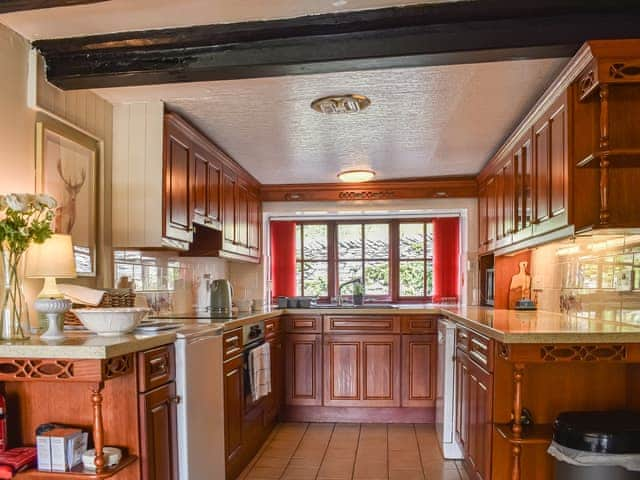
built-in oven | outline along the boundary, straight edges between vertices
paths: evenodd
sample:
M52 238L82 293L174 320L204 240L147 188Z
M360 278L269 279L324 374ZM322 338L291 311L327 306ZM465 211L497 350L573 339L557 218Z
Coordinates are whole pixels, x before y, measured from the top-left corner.
M265 330L264 321L261 321L243 326L243 343L244 347L243 358L244 386L244 391L245 401L244 403L245 415L249 414L260 402L260 400L254 402L251 390L251 381L250 379L251 373L249 369L249 357L252 350L259 347L265 343Z

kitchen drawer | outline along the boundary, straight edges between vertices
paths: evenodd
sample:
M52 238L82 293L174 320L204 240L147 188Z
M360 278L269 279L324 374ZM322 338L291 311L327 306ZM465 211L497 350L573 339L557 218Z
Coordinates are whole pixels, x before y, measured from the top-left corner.
M437 323L439 316L434 314L435 315L409 315L401 317L402 333L411 334L417 334L434 333L437 327Z
M264 321L265 329L265 338L271 338L277 335L281 331L281 327L280 318L275 318L269 319Z
M468 347L468 353L471 360L489 372L492 372L493 368L493 363L494 341L488 338L474 332L470 332L470 337Z
M173 345L167 345L138 353L138 386L140 392L146 392L170 382L175 379L175 353Z
M381 315L329 315L324 317L324 332L343 333L400 333L400 317Z
M284 318L285 326L285 330L290 333L322 333L322 323L321 316L305 315L296 315L294 316L288 316Z
M242 328L238 328L224 333L223 338L223 361L226 361L242 353L243 349L243 335Z
M470 336L471 335L470 331L464 328L457 324L456 331L456 347L464 351L464 352L468 352L469 348Z

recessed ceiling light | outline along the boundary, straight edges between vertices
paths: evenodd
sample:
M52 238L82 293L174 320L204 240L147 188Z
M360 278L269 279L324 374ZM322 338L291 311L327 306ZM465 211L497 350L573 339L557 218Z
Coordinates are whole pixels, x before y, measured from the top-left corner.
M356 113L365 109L371 104L370 99L362 95L349 94L347 95L341 95L325 97L314 100L311 104L311 108L319 112L329 114Z
M337 0L331 3L335 7L341 7L347 4L348 3L347 0Z
M357 183L366 182L372 180L376 176L376 172L370 169L352 169L348 170L345 170L339 173L338 177L341 181L349 183Z

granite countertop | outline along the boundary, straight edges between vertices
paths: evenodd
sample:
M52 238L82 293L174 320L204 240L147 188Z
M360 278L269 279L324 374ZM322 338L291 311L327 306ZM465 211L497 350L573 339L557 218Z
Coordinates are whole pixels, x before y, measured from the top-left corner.
M233 318L221 318L201 313L163 314L150 317L157 319L182 321L184 328L145 334L138 333L114 337L105 337L86 332L71 331L65 333L65 339L46 341L36 335L25 341L6 342L0 340L0 358L56 358L79 359L104 359L145 350L174 342L179 334L196 334L198 329L219 326L221 332L241 327L247 324L287 314L322 315L398 315L441 314L471 329L503 343L640 343L640 327L619 322L603 321L582 317L578 314L570 315L541 311L527 312L495 309L484 307L428 305L405 305L394 308L358 308L338 309L334 308L296 309L270 309L263 312L239 314Z
M530 311L496 310L484 307L448 307L442 309L442 313L453 320L471 329L503 343L526 343L530 344L547 343L640 343L640 327L618 322L601 321L582 317L578 314L571 315L542 311Z

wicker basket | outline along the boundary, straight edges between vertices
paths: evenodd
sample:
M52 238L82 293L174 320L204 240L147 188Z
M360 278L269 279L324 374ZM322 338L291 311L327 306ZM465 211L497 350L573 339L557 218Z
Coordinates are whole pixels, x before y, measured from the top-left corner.
M134 307L136 295L131 289L105 289L105 293L100 304L96 307L104 308L117 307ZM64 315L64 324L71 326L82 326L82 324L77 316L69 310ZM78 304L73 304L72 308L76 309L83 308L91 308L86 305Z

